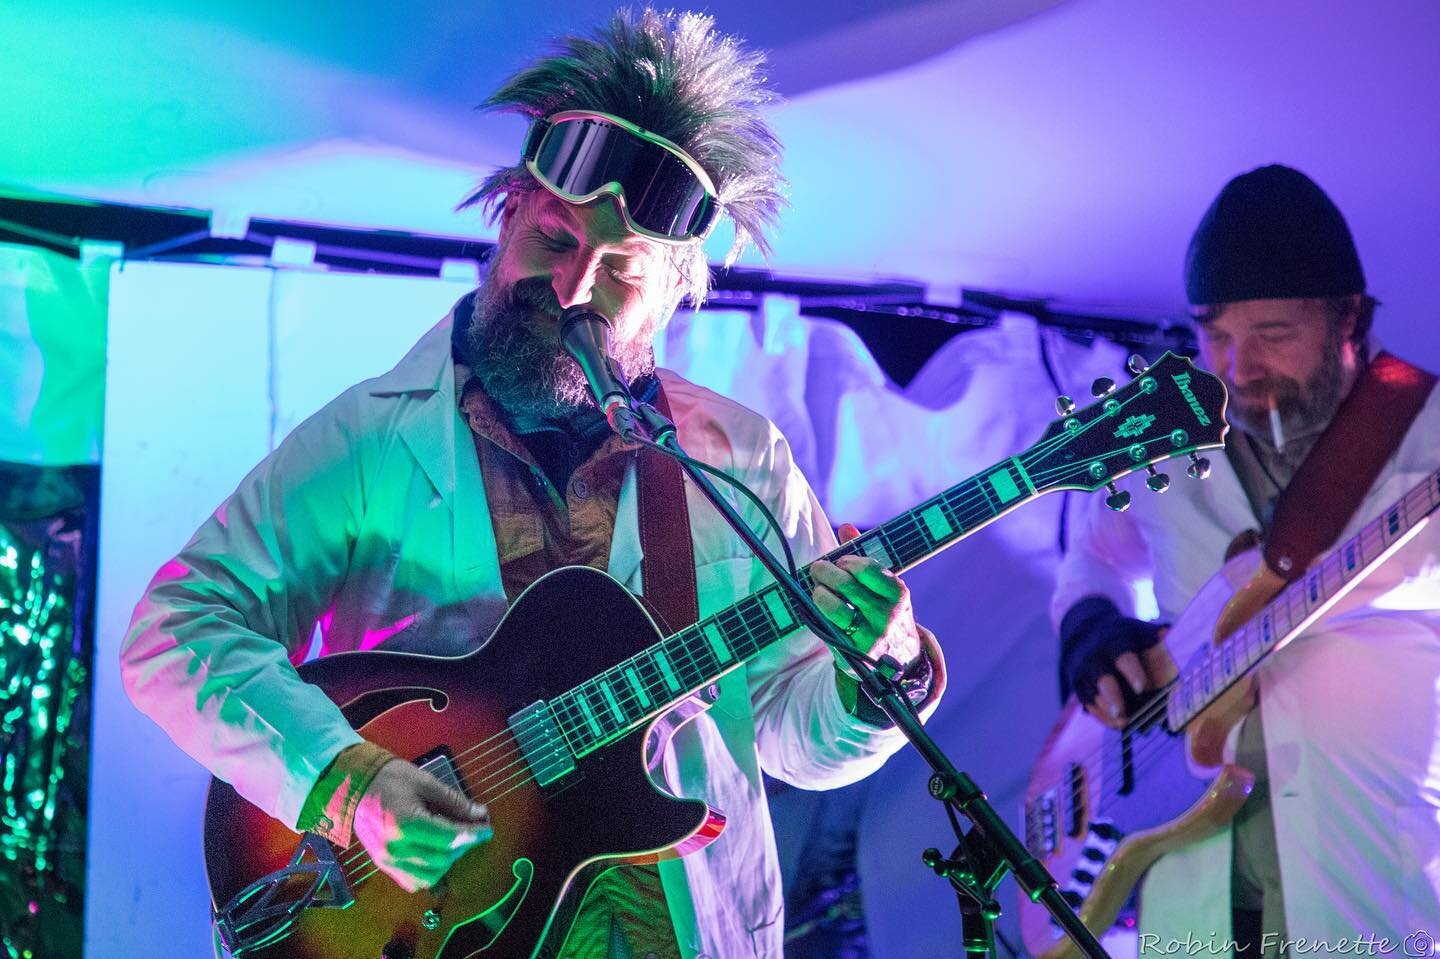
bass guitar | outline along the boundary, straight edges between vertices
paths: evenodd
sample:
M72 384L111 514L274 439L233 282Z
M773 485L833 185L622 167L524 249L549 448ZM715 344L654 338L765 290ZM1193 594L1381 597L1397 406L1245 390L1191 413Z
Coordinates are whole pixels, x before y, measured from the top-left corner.
M1237 814L1253 787L1254 773L1222 759L1227 735L1256 704L1254 670L1261 662L1300 635L1422 529L1440 506L1440 472L1432 473L1358 533L1313 563L1302 577L1288 584L1266 567L1257 548L1234 556L1197 594L1159 643L1142 655L1147 672L1163 685L1121 732L1110 729L1088 714L1072 695L1046 742L1027 788L1024 813L1026 845L1060 883L1062 894L1096 936L1120 923L1134 927L1133 893L1145 872L1162 854L1216 834ZM1039 959L1066 959L1080 955L1042 908L1022 896L1019 913L1026 950Z
M571 567L546 575L518 597L486 644L466 656L449 658L371 651L333 655L300 666L301 677L323 689L365 738L415 762L490 810L497 825L493 839L460 857L438 886L409 894L376 868L358 842L342 849L313 834L298 836L215 779L208 794L203 843L217 936L232 956L261 959L452 959L555 955L563 944L583 895L601 871L623 863L648 863L701 848L720 834L725 817L699 800L670 797L652 785L642 753L656 719L801 626L797 613L774 584L676 634L663 637L638 600L602 571ZM1204 472L1196 452L1223 444L1225 387L1183 358L1168 353L1129 384L1098 381L1099 400L1077 411L1070 401L1037 443L828 554L864 554L897 574L1045 492L1108 486L1117 509L1128 495L1115 489L1114 479L1147 467L1152 490L1168 482L1152 464L1188 453L1194 473Z

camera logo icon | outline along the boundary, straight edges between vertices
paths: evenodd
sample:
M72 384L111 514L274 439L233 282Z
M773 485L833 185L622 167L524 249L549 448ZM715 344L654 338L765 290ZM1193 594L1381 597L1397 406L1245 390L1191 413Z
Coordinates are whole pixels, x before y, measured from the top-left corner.
M1435 940L1430 933L1422 930L1411 933L1405 938L1403 944L1404 955L1408 957L1433 957L1436 953L1436 945Z

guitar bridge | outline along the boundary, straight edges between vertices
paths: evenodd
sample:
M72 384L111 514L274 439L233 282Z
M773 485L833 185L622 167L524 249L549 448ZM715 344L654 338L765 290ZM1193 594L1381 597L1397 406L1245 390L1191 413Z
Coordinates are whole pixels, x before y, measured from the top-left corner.
M222 946L233 959L239 959L286 937L303 911L309 908L343 909L354 903L353 893L334 855L330 842L307 832L289 864L255 881L235 895L225 906L215 911L213 921Z
M537 783L542 787L552 784L575 770L575 759L548 704L542 699L508 717L508 724Z

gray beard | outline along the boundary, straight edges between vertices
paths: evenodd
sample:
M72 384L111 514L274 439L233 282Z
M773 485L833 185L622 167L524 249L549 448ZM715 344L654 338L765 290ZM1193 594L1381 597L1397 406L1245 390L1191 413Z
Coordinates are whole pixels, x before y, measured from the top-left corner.
M546 278L527 278L504 290L488 278L479 289L467 332L459 341L461 357L492 401L511 417L541 420L565 420L582 408L598 408L580 366L547 333L550 324L536 322L537 315L556 321L562 312ZM648 329L628 343L611 342L611 355L629 384L654 372L655 363Z
M1298 438L1318 433L1325 428L1336 413L1343 398L1341 392L1344 378L1340 359L1342 344L1340 335L1335 330L1326 345L1320 366L1303 386L1293 379L1278 377L1249 388L1247 396L1231 387L1232 401L1227 411L1230 422L1248 434L1268 444L1272 441L1268 404L1268 395L1276 395L1278 409L1287 438Z

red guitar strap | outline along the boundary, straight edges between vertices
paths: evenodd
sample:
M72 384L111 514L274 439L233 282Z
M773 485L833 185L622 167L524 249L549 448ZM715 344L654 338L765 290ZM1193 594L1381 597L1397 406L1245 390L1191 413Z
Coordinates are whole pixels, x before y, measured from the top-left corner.
M642 553L641 574L643 595L669 632L674 632L694 624L699 617L693 546L682 472L678 462L657 452L641 449L637 464L639 530ZM663 385L657 394L655 407L668 418L672 417Z
M1288 581L1298 579L1317 555L1334 544L1406 434L1438 380L1436 376L1383 351L1363 371L1331 421L1277 500L1271 532L1263 551L1265 562L1275 574Z

